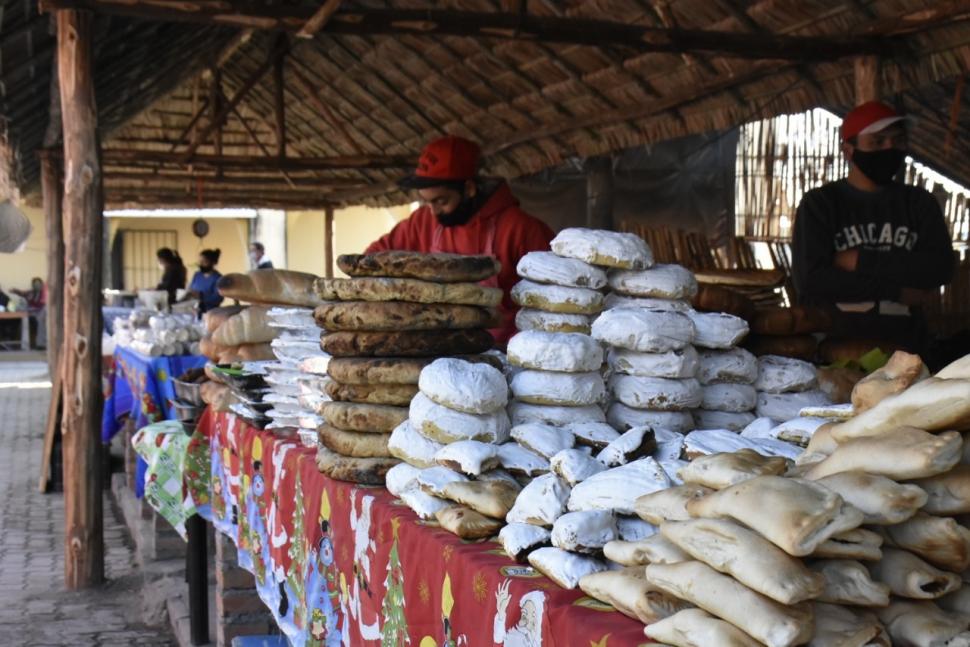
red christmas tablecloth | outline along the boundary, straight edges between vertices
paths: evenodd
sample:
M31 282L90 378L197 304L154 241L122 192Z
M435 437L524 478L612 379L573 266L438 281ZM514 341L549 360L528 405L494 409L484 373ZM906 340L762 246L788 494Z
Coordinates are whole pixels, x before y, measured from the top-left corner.
M293 645L366 645L431 647L490 646L616 647L646 645L642 625L576 590L567 592L529 567L513 562L494 541L467 542L421 519L382 488L362 486L333 480L317 471L314 450L303 447L298 441L254 429L233 416L206 411L198 426L210 443L193 443L190 452L210 452L211 477L208 481L186 473L186 486L209 489L192 493L193 498L211 500L211 505L199 509L239 546L240 562L255 573L259 592ZM199 465L198 457L186 463Z

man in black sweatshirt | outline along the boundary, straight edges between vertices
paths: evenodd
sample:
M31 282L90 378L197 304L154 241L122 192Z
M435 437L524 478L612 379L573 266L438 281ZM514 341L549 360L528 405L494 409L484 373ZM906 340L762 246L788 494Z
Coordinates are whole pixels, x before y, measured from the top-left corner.
M882 340L918 352L925 350L925 326L919 305L952 278L954 262L951 240L939 203L927 190L893 181L904 161L907 145L905 118L888 105L870 101L857 107L845 117L841 129L843 152L851 168L847 178L824 185L807 193L797 208L792 245L794 285L799 303L834 307L836 316L836 336Z

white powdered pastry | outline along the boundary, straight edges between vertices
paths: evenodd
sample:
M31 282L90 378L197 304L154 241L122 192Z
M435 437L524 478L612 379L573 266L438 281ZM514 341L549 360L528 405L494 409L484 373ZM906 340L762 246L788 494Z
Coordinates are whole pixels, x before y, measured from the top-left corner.
M568 507L569 511L592 510L611 510L621 514L634 515L634 502L639 497L671 486L670 480L661 466L653 458L643 458L633 462L601 472L576 485L569 496Z
M510 442L498 446L498 455L500 463L505 470L514 475L525 477L534 477L550 471L549 460L523 447L517 443Z
M575 314L595 314L601 311L603 307L603 294L597 291L585 288L567 287L556 285L546 285L527 280L521 280L512 287L511 294L512 301L521 306L548 311Z
M629 307L682 312L686 312L692 309L691 303L687 301L666 299L649 297L631 297L618 294L614 292L610 292L606 297L604 301L604 310Z
M581 578L587 575L606 570L606 564L600 560L589 556L573 553L554 547L545 547L536 550L529 554L528 560L531 566L548 577L561 587L568 590L576 588Z
M444 497L443 489L446 484L453 482L469 480L466 476L444 466L437 466L424 469L418 474L416 481L423 491L433 496Z
M435 457L436 463L470 476L478 476L483 472L494 468L499 465L497 446L472 440L454 442L445 446L436 453Z
M655 377L676 379L694 377L699 367L699 357L697 351L689 345L682 349L669 351L664 353L642 353L619 348L609 349L607 361L613 372L646 377Z
M508 360L510 364L529 369L568 372L585 372L599 370L603 362L603 349L591 336L575 333L552 333L533 330L521 332L511 338L508 344Z
M453 504L449 501L430 495L421 488L416 479L399 492L398 497L420 518L424 520L434 519L437 512Z
M508 416L504 410L482 415L462 413L436 403L422 393L418 393L411 401L409 412L409 418L412 425L417 431L426 437L441 443L446 443L464 440L477 440L490 443L502 443L508 439L511 426Z
M649 310L638 308L621 308L604 312L592 323L591 334L594 339L613 346L644 353L661 353L684 348L692 342L695 332L693 323L687 315L669 311Z
M656 448L656 442L653 429L647 426L633 427L611 443L596 456L596 460L608 467L615 467L652 454Z
M301 360L298 365L300 372L322 376L326 376L329 363L331 357L328 355L321 355L323 356L314 355Z
M753 413L747 412L738 413L721 411L711 411L698 409L693 411L694 428L704 430L729 430L733 432L739 432L755 421L756 417Z
M526 254L518 262L516 270L520 277L539 283L599 290L607 285L607 277L605 271L586 262L573 258L569 258L545 251L534 251Z
M658 527L643 520L637 517L623 516L617 516L617 529L620 540L630 542L640 541L654 535L659 531Z
M745 438L755 439L762 438L776 438L772 431L778 424L770 418L757 418L740 431L740 435ZM719 428L717 427L710 427L713 429Z
M815 367L810 363L802 360L774 355L765 355L758 358L759 373L754 385L758 391L773 393L799 392L814 388L817 384L817 376Z
M577 407L536 405L523 402L513 401L510 405L508 411L513 425L517 425L536 422L562 427L572 423L593 422L605 422L605 415L600 407L593 405Z
M589 335L593 318L589 315L547 312L528 308L520 308L516 315L515 323L518 330L523 331L536 330L553 333L579 333Z
M505 407L508 401L508 387L502 372L486 363L474 363L455 358L442 358L436 360L421 370L419 378L419 390L436 403L464 413L479 414L493 413Z
M601 462L593 458L580 449L564 449L550 458L550 466L553 472L559 476L572 487L595 474L605 470L606 466Z
M626 375L614 375L610 380L610 391L618 401L630 407L663 411L679 411L698 407L701 403L703 394L699 382L692 378L677 380Z
M545 474L535 478L521 490L517 498L515 504L506 517L507 523L527 523L551 528L556 520L566 512L566 503L569 497L569 488L556 474Z
M412 483L416 483L417 478L420 473L420 469L411 465L401 462L389 469L385 477L385 486L390 493L395 497L399 497L401 492Z
M746 448L752 449L765 456L780 456L793 459L803 452L800 447L770 438L764 439L745 438L734 432L723 429L707 429L690 432L685 438L684 452L689 460L699 456L720 453L729 453Z
M607 413L607 422L617 429L623 431L640 426L649 426L655 428L661 428L682 433L686 433L696 428L694 418L690 411L659 411L633 408L615 401L610 407Z
M533 404L572 406L583 406L595 404L605 399L606 391L603 379L599 372L594 371L582 373L567 373L550 371L524 370L512 377L510 386L514 397L521 401Z
M402 460L411 465L421 468L428 468L437 465L435 458L436 453L445 446L428 438L415 431L409 420L406 420L394 429L388 441L388 450L391 455Z
M797 418L784 422L778 425L771 430L771 437L784 441L806 446L814 434L821 426L832 422L832 420L827 418L801 416Z
M703 398L700 407L706 410L724 411L737 413L750 411L754 409L757 403L757 392L753 387L747 384L729 383L715 383L702 387Z
M551 251L560 256L578 259L594 265L638 270L651 267L654 263L651 249L644 240L635 234L583 228L567 228L558 233L550 244Z
M614 516L612 512L604 510L593 510L589 511L570 512L559 517L554 524L551 535L552 543L555 547L574 552L585 553L596 553L608 542L618 538L618 533Z
M530 551L541 546L550 544L551 532L543 527L531 524L519 523L510 523L499 532L499 541L507 555L518 562L524 560Z
M756 410L757 417L768 417L780 421L786 421L798 417L803 407L821 406L831 404L831 399L823 392L819 390L812 390L800 392L775 394L764 392L759 392Z
M548 459L563 450L572 448L574 444L574 437L571 432L555 426L539 423L529 423L513 427L511 434L512 438L525 448Z
M703 350L699 352L699 365L696 377L703 384L718 382L729 382L751 384L757 379L759 371L758 360L753 354L744 349L736 348L728 350Z
M610 443L621 435L611 426L604 422L573 422L562 427L573 434L577 445L599 449L606 447Z
M678 460L682 453L684 444L684 434L660 428L654 428L655 439L657 447L652 456L661 463L666 460Z
M742 341L749 331L748 323L741 317L725 313L689 311L687 314L695 325L695 336L693 342L696 346L708 349L730 349Z
M690 300L697 294L698 288L696 279L693 272L679 265L671 264L661 264L642 271L632 271L620 270L610 272L608 279L610 288L620 294L633 297L649 297L673 300Z

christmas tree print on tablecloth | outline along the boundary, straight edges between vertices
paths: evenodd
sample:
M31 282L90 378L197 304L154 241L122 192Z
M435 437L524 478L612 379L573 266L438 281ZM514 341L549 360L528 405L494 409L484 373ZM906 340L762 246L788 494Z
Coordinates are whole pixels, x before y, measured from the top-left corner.
M398 532L400 525L400 520L397 516L391 520L392 525L393 541L390 552L385 583L386 593L382 606L382 615L383 619L381 643L381 647L402 647L410 643L405 613L404 574L400 559L398 547Z

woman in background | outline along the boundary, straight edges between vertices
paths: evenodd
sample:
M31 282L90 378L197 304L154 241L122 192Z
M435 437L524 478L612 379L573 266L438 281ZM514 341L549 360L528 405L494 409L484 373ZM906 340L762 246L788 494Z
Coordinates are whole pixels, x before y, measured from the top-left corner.
M200 253L198 265L199 269L194 275L189 286L187 298L196 298L199 302L199 313L202 314L220 305L223 299L216 289L216 285L222 274L215 269L221 254L221 249L204 249Z
M186 281L187 271L183 262L178 253L169 248L160 248L156 253L160 268L163 272L162 278L156 289L168 292L168 304L172 306L176 301L177 290L186 288Z

